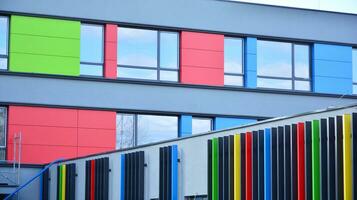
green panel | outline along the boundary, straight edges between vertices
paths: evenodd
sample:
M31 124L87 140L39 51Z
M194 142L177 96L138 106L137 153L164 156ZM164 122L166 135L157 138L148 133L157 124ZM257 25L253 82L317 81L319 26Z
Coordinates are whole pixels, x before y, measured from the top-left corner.
M319 121L317 120L313 120L312 125L312 188L313 200L320 200L320 159L319 157L320 153L319 151L320 147L319 143L320 138L319 137L320 133Z
M219 182L218 177L218 142L218 138L214 138L213 140L212 138L212 200L218 200L218 186Z
M9 71L22 72L39 73L64 75L79 76L80 70L80 22L64 20L51 19L17 16L11 16L10 37L10 43L9 66Z
M61 20L57 19L39 18L35 17L17 16L12 15L11 18L11 24L10 29L11 33L23 34L30 35L34 35L52 37L60 37L67 38L80 39L80 22L78 21Z
M37 54L67 57L78 57L78 52L80 51L80 47L81 46L77 45L78 39L57 38L49 37L41 37L37 36L27 35L12 34L10 39L11 47L10 52L15 53L20 53ZM52 44L50 45L43 45L45 44Z
M63 172L63 168L61 165L59 168L60 171L58 179L59 177L59 181L57 181L59 185L58 186L58 190L59 188L58 194L59 200L63 199L62 198L62 180Z

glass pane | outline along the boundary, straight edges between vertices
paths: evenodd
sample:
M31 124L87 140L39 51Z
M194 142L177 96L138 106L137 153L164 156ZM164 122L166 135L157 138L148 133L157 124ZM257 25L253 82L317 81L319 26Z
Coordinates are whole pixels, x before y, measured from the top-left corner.
M160 32L160 67L163 68L177 69L178 67L178 34L173 32Z
M103 63L103 26L97 25L82 24L81 27L80 51L80 59L82 62Z
M239 38L225 38L224 41L224 72L227 73L243 73L243 40Z
M135 122L134 115L132 114L117 114L116 121L116 149L120 149L124 148L133 147L135 144Z
M118 77L121 78L129 78L140 79L157 80L157 70L145 69L134 68L118 67Z
M175 116L169 116L147 115L138 115L138 121L137 128L138 126L137 135L137 144L140 145L155 142L166 140L170 139L177 138L178 134L178 118Z
M257 86L262 88L266 88L283 89L292 89L292 81L290 80L272 79L266 78L258 78L257 81Z
M357 94L357 85L353 85L353 94Z
M7 51L8 35L8 18L6 17L0 17L0 54L3 55L7 55Z
M294 45L294 65L295 69L294 74L295 72L295 77L304 78L310 78L310 65L309 46L307 45Z
M80 75L97 76L103 76L103 66L101 65L94 65L84 64L80 64Z
M310 88L310 82L308 81L295 81L295 90L308 91L312 90Z
M210 118L192 118L192 134L195 134L204 133L208 132L212 130L212 119Z
M128 28L124 28L120 27L118 30L118 52L117 50L118 63L119 65L140 66L144 66L156 68L157 66L157 31L149 30L138 29Z
M224 83L225 85L238 86L243 86L243 78L244 77L240 76L224 75Z
M5 147L6 145L5 141L6 139L5 140L6 134L6 108L2 107L0 107L0 145L1 147Z
M0 69L5 69L6 71L7 67L7 58L0 58Z
M357 83L357 49L353 49L352 53L352 57L353 71L353 82L356 83Z
M176 71L168 71L160 70L160 80L165 81L172 81L177 82L178 80L178 72Z
M257 45L257 71L258 75L263 76L281 77L285 77L289 78L292 77L292 44L283 42L264 41L258 40Z

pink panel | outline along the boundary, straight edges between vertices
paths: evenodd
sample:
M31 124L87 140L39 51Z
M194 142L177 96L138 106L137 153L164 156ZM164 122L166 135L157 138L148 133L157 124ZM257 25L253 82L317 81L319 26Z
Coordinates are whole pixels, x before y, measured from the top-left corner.
M116 112L106 111L83 110L82 110L78 110L78 127L85 128L95 128L110 129L115 130L116 128Z
M181 35L181 48L182 48L203 49L213 51L224 51L224 35L214 34L203 33L191 32L182 32Z
M9 124L28 125L52 126L69 127L77 127L77 111L72 109L65 109L49 108L35 107L13 106L9 106Z
M78 147L78 157L85 156L93 154L101 153L115 150L115 148L101 148L85 147Z
M181 69L181 74L185 74L185 76L181 76L181 82L187 84L199 84L206 85L219 86L223 86L224 84L224 73L223 69L207 68L191 67L183 66Z
M224 68L224 53L222 52L214 51L210 51L191 49L183 49L182 52L181 56L182 56L181 62L182 65L187 66L205 67L214 68Z
M117 77L117 29L117 25L113 24L106 24L105 29L105 47L104 66L104 76L105 78L109 78L116 79Z
M43 145L54 145L73 146L77 146L77 128L52 127L40 126L31 126L13 125L9 125L8 132L8 143L13 143L13 139L15 134L21 132L22 134L22 144Z
M83 147L105 147L109 148L114 149L116 144L116 132L115 130L101 129L89 129L79 128L78 131L78 146Z
M21 159L22 163L27 163L34 164L32 163L41 164L48 163L56 159L62 158L65 159L73 158L77 156L77 148L75 147L57 146L35 145L22 145L22 150ZM9 145L7 149L7 159L12 161L13 157L13 145Z

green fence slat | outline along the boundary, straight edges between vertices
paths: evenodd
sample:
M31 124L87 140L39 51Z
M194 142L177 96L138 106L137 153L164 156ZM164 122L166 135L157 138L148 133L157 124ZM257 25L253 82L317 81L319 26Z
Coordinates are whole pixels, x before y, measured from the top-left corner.
M319 134L320 130L319 123L320 125L319 120L313 120L312 125L312 188L313 200L320 200L320 152L320 141Z

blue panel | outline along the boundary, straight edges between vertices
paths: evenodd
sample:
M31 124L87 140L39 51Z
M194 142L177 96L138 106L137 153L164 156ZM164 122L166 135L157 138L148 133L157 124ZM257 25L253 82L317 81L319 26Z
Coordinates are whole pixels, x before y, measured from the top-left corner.
M264 141L264 183L264 199L267 200L271 200L271 149L270 134L270 130L268 127L266 130L265 128Z
M323 44L315 44L314 43L313 50L314 59L325 60L339 61L348 62L352 62L352 47L348 46L331 45Z
M316 92L320 93L324 93L341 94L341 95L346 94L352 94L352 79L335 78L327 77L323 77L315 76L313 80L313 91Z
M256 122L256 120L254 119L250 119L234 118L230 118L216 117L214 121L214 130L220 130L224 129L231 128L243 125L250 123Z
M244 61L244 77L245 87L250 88L256 88L257 84L257 39L248 37L245 41Z
M171 179L172 183L171 184L171 198L172 196L171 200L177 200L178 198L178 152L177 145L172 145L172 154L171 159L172 157L171 166L172 177Z
M344 78L351 79L352 77L352 63L350 62L329 61L326 60L314 60L314 65L313 72L314 76L334 77L335 78Z
M124 191L125 193L125 154L122 154L121 157L121 169L120 173L121 172L120 181L121 185L120 183L120 199L123 200L124 200L125 195Z
M186 115L181 115L179 121L179 137L183 137L192 135L192 116Z

